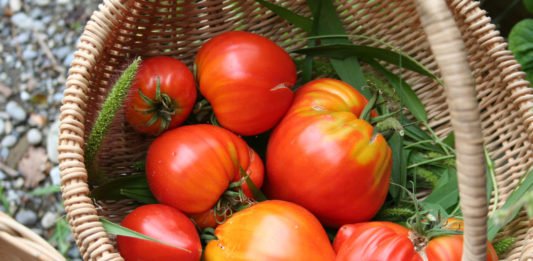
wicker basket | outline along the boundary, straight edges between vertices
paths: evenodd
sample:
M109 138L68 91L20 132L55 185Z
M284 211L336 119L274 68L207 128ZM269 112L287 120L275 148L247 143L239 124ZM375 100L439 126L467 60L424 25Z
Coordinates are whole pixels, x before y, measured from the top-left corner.
M21 261L37 260L46 261L61 261L66 259L61 254L43 239L34 232L17 222L7 215L0 211L0 260Z
M430 118L430 124L441 137L454 129L456 136L457 157L462 209L465 216L465 247L464 256L466 260L483 260L485 251L486 215L495 206L486 203L483 163L483 143L495 161L496 177L501 206L520 180L533 165L533 93L504 41L477 2L468 0L340 0L335 2L349 34L369 35L393 44L418 60L444 79L446 89L426 77L410 72L399 70L407 79L423 102ZM204 41L221 32L236 29L251 31L268 37L289 50L297 47L304 42L287 41L306 35L252 0L170 1L126 0L105 0L99 10L93 14L84 31L69 73L61 115L59 155L62 178L62 193L68 218L78 245L85 260L122 260L114 245L114 238L105 232L97 217L102 216L118 222L135 206L131 201L108 202L94 202L90 199L83 150L85 140L105 95L127 61L138 54L145 57L163 54L177 57L190 65L197 49ZM126 125L120 113L114 123L99 156L99 160L107 174L114 176L133 172L129 163L140 159L149 142ZM523 212L501 234L515 236L518 240L504 259L508 260L533 260L533 225ZM305 0L279 2L297 13L310 15ZM375 46L380 44L362 39L355 42Z

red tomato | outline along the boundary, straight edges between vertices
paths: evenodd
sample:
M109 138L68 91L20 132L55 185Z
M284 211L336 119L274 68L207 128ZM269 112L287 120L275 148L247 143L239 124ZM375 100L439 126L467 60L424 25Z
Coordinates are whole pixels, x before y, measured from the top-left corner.
M406 228L390 222L366 222L357 224L345 225L340 228L334 242L334 248L337 253L337 257L336 261L359 260L395 260L402 261L406 260L451 261L460 261L462 256L463 235L459 235L443 236L432 239L425 245L418 244L419 252L415 251L415 248L411 238L413 234ZM496 253L491 244L488 244L487 256L487 260L491 261L498 260ZM427 260L421 257L426 254Z
M263 174L263 166L257 154L239 137L227 130L211 125L202 124L179 127L164 133L153 141L149 148L146 163L146 173L150 189L159 202L172 206L189 214L195 214L207 211L214 206L221 196L228 188L230 183L241 178L241 170L252 174L251 179L258 182L256 186L260 187ZM256 175L261 177L256 179Z
M127 122L137 131L145 134L156 135L167 129L175 128L185 121L194 106L197 94L194 77L188 68L180 61L170 57L162 56L158 56L143 60L132 85L125 103L125 113Z
M195 227L188 217L179 211L171 207L159 204L142 205L125 217L120 225L150 237L161 242L161 243L131 237L117 236L117 241L119 252L126 261L131 260L147 260L162 261L169 260L196 261L200 260L202 249L200 239Z
M426 254L429 261L438 261L442 260L457 261L462 261L463 235L451 235L449 236L443 236L435 238L430 241L425 249ZM498 257L495 250L492 245L493 244L487 243L487 261L497 261Z
M382 206L388 190L392 164L391 150L381 134L375 134L372 126L367 122L358 118L367 102L363 96L347 84L333 79L319 79L308 83L297 91L293 104L285 117L272 133L267 150L267 164L266 193L270 198L290 201L299 204L312 212L327 226L338 227L345 224L370 220Z
M307 210L293 203L274 200L262 202L236 213L223 224L216 228L215 233L217 240L210 241L206 247L204 256L206 261L221 261L225 260L240 261L293 261L297 260L314 261L329 261L335 259L335 254L325 231L317 219Z
M334 245L337 251L337 256L336 261L374 260L422 261L422 259L416 251L413 244L409 239L407 235L409 230L398 225L388 222L368 222L351 225L347 225L348 229L351 233L346 238L343 234L343 226L340 230L341 234L335 238Z
M201 93L211 104L218 122L224 127L245 136L259 134L272 128L282 117L289 107L293 96L291 89L296 81L296 67L290 56L283 49L267 38L251 33L240 31L233 31L220 34L207 42L201 47L196 57L197 77Z

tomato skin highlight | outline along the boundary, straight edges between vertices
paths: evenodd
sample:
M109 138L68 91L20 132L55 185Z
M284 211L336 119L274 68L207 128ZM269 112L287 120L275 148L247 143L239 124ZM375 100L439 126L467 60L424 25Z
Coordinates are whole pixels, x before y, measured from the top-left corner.
M270 40L260 35L241 31L232 31L220 34L207 41L199 50L195 61L200 91L212 106L216 117L220 125L236 133L246 136L255 135L266 131L274 127L285 114L291 103L293 95L291 88L296 82L296 66L287 52Z
M174 128L182 124L190 114L197 98L197 91L195 85L194 76L185 64L178 60L167 56L157 56L143 60L136 75L128 94L125 104L125 114L127 122L138 132L154 136L159 134L165 130ZM164 107L162 101L157 102L156 96L158 83L159 82L161 96L166 96L170 99L164 103L168 107ZM153 101L155 105L151 105L141 96L140 92ZM167 122L162 115L166 113L173 113ZM157 117L156 121L150 124L152 117Z
M117 236L117 242L119 251L122 257L127 261L131 260L162 261L180 260L187 261L197 261L201 258L202 248L199 236L193 224L186 215L171 207L159 204L142 205L125 217L121 224L123 226L162 242L166 244L129 237L121 236ZM190 252L185 251L178 248L183 248L189 250Z
M241 178L241 169L245 172L252 172L256 175L263 175L263 166L253 150L239 137L227 130L211 125L201 124L196 125L183 126L166 132L154 140L149 148L146 160L146 170L147 178L150 189L158 201L178 209L188 214L196 214L205 212L212 208L232 182ZM253 173L251 179L255 180Z
M269 198L290 201L300 205L311 211L323 224L333 227L339 227L344 224L367 221L375 215L382 205L387 194L392 165L392 157L391 150L381 134L374 135L373 127L365 121L358 118L367 102L363 96L347 84L333 79L320 79L309 82L296 92L294 101L286 116L274 130L268 144L266 160L267 172L265 191Z
M301 260L318 261L330 261L335 259L335 254L325 231L317 219L307 210L293 203L275 200L268 200L256 204L235 214L224 223L216 228L215 233L218 239L209 242L206 248L204 257L206 261L220 261L224 260L241 261L297 261Z

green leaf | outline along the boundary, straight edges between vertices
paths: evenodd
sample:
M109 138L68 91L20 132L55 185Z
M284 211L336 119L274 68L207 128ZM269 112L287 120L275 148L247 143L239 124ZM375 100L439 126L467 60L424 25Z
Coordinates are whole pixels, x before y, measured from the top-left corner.
M434 204L441 206L443 209L447 210L457 205L459 201L458 183L457 180L456 170L452 168L448 168L448 169L440 179L436 187L432 192L427 198L423 200L423 203L427 203Z
M314 16L313 21L317 24L316 35L341 35L346 34L344 27L331 0L308 0L307 2ZM364 95L365 97L370 98L372 94L366 87L366 81L357 57L353 56L342 56L340 57L330 57L331 64L339 76L341 80L351 85ZM351 44L351 41L346 37L333 37L335 38L322 39L321 44ZM311 48L320 48L318 47L308 46Z
M85 149L85 161L88 171L90 183L100 183L105 180L105 178L100 171L98 171L95 160L98 152L106 134L118 110L123 107L123 102L127 95L139 67L141 60L140 58L136 58L126 69L115 83L105 100L99 113L96 119L93 127L89 135Z
M373 60L366 61L373 67L385 76L385 77L393 86L405 107L409 110L416 119L423 122L427 122L427 114L425 110L424 106L416 94L406 82L398 76L387 69L377 62Z
M267 8L280 17L286 20L290 23L308 33L310 33L312 29L312 25L313 21L309 18L299 15L295 13L290 10L278 5L269 2L264 0L257 0L255 1Z
M437 79L435 75L424 66L411 57L398 52L386 49L361 45L339 43L341 44L331 44L294 50L295 53L317 56L336 58L341 58L350 56L354 56L362 59L369 60L377 59L421 74L422 75Z
M452 148L454 148L455 144L455 139L454 132L450 132L443 140L442 142L447 145L451 147Z
M388 141L390 148L391 146L393 160L392 158L393 167L392 168L391 181L403 187L407 187L407 160L409 156L410 152L409 150L403 150L403 137L396 132L395 132ZM403 197L404 192L397 186L390 186L389 191L392 197L395 202L399 202Z
M116 224L104 218L100 217L100 221L107 232L114 235L124 236L150 241L162 244L179 249L188 253L191 253L192 251L188 249L176 246L166 243L160 241L148 236L132 230L124 227L118 224Z
M29 194L33 196L43 196L56 193L61 192L60 186L58 185L48 185L50 186L42 187L38 188L30 192Z
M496 252L499 257L505 254L512 249L512 247L516 241L516 238L514 237L507 236L493 243L493 246Z
M529 12L533 14L533 0L523 0L523 3L524 5L528 11Z
M96 188L91 191L91 197L92 197L98 200L111 200L130 199L139 200L144 203L151 202L156 202L155 198L152 194L149 188L147 180L145 175L133 175L129 176L124 176L117 178L102 185Z
M520 208L515 206L529 191L533 191L533 170L530 170L524 179L520 184L511 194L501 208L497 210L489 217L488 226L488 239L492 240L502 228L506 226L510 221L514 219L519 212ZM503 222L499 222L500 217L498 213L503 213L504 215Z
M533 83L533 19L524 19L513 26L508 38L509 44L509 49L513 52L515 57L522 66L522 70L527 74L527 80Z

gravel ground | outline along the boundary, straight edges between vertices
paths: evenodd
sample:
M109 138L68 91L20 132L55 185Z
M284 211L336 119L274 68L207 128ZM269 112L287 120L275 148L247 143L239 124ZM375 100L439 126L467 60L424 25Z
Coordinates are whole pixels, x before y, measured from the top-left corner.
M11 214L19 222L32 229L65 254L68 259L79 260L79 255L64 219L64 213L59 192L60 181L57 156L58 118L68 67L72 59L76 44L85 23L100 1L92 0L0 0L0 211Z

